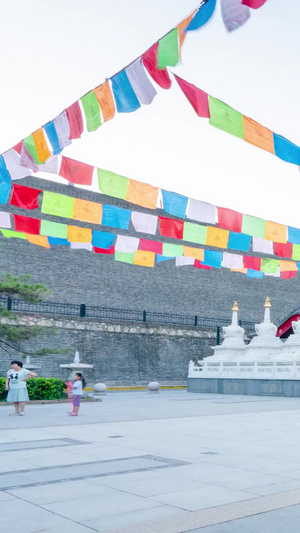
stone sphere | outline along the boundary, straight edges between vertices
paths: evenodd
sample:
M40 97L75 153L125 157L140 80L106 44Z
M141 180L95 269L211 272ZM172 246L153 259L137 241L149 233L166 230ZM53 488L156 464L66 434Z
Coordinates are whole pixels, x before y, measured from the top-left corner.
M103 383L96 383L93 388L94 392L97 393L105 393L107 389L106 385Z
M150 382L148 385L148 390L152 392L157 392L159 390L160 386L158 382Z

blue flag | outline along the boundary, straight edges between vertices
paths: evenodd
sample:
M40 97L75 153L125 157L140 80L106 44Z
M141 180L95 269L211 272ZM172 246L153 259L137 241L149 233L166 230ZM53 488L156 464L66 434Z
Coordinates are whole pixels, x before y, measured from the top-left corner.
M125 113L132 112L136 110L141 107L141 105L131 85L125 70L122 70L121 72L111 78L113 92L114 94L117 110L120 113Z

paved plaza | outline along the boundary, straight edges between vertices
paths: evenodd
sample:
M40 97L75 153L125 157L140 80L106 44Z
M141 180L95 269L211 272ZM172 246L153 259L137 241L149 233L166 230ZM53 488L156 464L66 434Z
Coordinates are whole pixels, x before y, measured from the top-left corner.
M89 533L93 532L136 533L178 533L182 532L221 533L282 533L299 532L300 506L300 398L291 398L227 396L189 393L184 390L154 392L110 392L99 402L82 404L79 418L67 417L67 404L28 405L25 418L9 416L12 406L0 406L0 504L1 530L11 533Z

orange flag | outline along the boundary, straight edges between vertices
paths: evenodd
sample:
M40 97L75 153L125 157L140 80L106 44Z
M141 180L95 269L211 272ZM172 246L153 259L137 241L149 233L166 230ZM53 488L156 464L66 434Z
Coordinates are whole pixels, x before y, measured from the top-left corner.
M207 229L206 245L212 246L214 247L227 248L227 246L229 235L229 231L224 229L216 228L208 226Z
M280 272L285 272L298 271L298 268L296 262L283 260L279 260Z
M115 111L115 105L113 96L108 81L94 89L94 92L100 106L100 107L104 122L110 120L114 117Z
M41 127L40 129L36 131L32 134L40 163L44 163L51 155L50 151L49 151L44 133L43 129Z
M243 115L244 139L245 141L254 145L260 148L275 154L274 147L274 143L273 132L250 118Z
M287 243L287 227L288 226L277 223L270 221L266 221L265 238L265 239L273 241L277 243Z
M49 245L48 237L44 236L29 234L26 233L25 235L27 240L31 243L45 248L50 248L50 243Z
M190 247L184 246L184 256L191 257L199 260L202 261L204 260L204 251L203 249Z
M151 209L155 209L157 204L157 200L159 191L159 188L143 183L130 179L129 178L129 182L125 200L134 204Z
M154 267L155 261L155 253L150 251L137 250L134 255L134 264L137 265L149 267Z
M67 238L69 242L72 242L91 243L92 235L92 230L88 228L84 228L75 226L68 225L67 232Z
M98 203L75 198L74 203L73 214L72 218L85 222L93 223L97 224L101 224L102 216L102 204L98 204Z
M193 18L195 14L198 10L198 8L186 18L178 25L177 30L178 30L179 44L180 50L184 42L185 38L187 34L185 31L185 30Z

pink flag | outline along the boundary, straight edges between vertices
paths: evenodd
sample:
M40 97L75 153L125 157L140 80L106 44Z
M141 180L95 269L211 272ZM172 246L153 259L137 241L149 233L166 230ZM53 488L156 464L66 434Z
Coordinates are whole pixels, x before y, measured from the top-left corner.
M79 102L77 101L66 109L66 112L69 123L70 129L70 139L75 139L80 138L82 133L83 133L83 122L82 115L80 107Z
M62 156L61 165L59 173L60 176L66 179L70 182L75 184L90 185L92 184L92 179L93 175L94 167L90 165Z
M242 0L242 4L247 6L253 9L257 9L261 7L265 4L266 0Z
M208 94L185 80L174 74L175 79L188 100L197 114L197 115L201 117L210 118L209 106L208 101Z
M142 59L145 66L151 76L158 85L165 89L169 89L171 86L171 80L168 73L167 68L160 70L157 67L157 63L158 43L156 43L142 55Z
M227 30L230 32L240 27L247 21L250 16L250 11L247 5L242 5L241 0L221 0L221 12L224 24Z
M38 171L38 167L35 162L31 155L29 153L27 149L23 143L22 142L21 155L20 162L22 166L30 169L36 172Z

